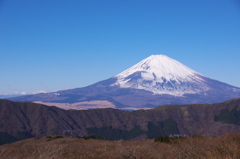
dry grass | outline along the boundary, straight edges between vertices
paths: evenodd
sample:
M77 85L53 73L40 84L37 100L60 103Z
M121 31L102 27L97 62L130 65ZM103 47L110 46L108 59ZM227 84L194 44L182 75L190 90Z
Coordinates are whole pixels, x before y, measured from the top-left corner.
M161 158L166 159L190 159L194 158L203 159L236 159L240 158L240 135L227 135L222 137L190 137L183 139L172 140L171 143L164 143L154 142L153 140L137 141L125 141L121 140L117 141L97 140L88 140L73 138L58 138L50 140L48 138L34 139L30 139L6 145L0 146L0 158L3 159L69 159L87 159L91 158L106 159L155 159Z

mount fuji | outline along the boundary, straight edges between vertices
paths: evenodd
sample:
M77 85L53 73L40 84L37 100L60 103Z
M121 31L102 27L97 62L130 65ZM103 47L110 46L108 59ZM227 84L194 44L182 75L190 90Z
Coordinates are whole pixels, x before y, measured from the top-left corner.
M203 83L203 76L191 69L175 60L172 59L164 55L152 55L125 71L121 73L116 76L117 80L113 85L118 85L122 88L128 88L143 89L151 92L155 94L165 94L177 96L182 96L185 94L194 94L206 91L208 89L207 85Z
M78 109L101 108L108 108L108 107L127 110L132 110L154 108L161 105L172 104L182 104L205 103L211 103L222 102L234 98L240 98L240 88L209 78L197 72L175 60L165 55L151 55L151 56L141 61L135 65L119 74L106 80L98 82L90 86L48 93L43 93L12 98L10 100L19 101L26 101L40 103L51 106L55 106L66 109Z

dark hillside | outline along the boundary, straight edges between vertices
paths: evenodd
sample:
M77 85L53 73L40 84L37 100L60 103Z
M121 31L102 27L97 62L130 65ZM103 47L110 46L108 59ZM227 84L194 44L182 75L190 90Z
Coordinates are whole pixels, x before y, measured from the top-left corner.
M56 135L67 135L78 136L95 135L110 139L120 139L133 140L150 138L154 138L158 136L166 136L171 134L194 135L198 134L215 136L230 132L240 132L240 121L239 117L240 103L240 99L234 99L223 103L209 104L179 105L162 106L155 109L147 110L142 110L131 112L127 112L115 109L105 109L79 110L65 110L61 109L28 102L15 102L7 100L0 100L0 139L1 139L8 135L11 141L27 138L33 136L38 137ZM5 141L1 143L7 143Z

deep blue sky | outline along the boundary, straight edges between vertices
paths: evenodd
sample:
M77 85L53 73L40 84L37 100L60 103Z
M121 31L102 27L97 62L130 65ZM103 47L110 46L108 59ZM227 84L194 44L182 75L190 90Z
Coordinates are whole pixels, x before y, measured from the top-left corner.
M0 0L0 94L20 92L35 93L41 91L53 91L70 88L83 87L111 77L123 71L152 54L163 54L175 59L202 74L211 78L236 86L240 87L240 0L117 0Z

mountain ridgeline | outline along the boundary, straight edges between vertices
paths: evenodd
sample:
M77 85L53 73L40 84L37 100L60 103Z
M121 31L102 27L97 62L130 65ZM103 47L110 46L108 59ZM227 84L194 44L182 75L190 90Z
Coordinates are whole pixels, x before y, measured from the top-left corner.
M35 136L36 137L59 135L84 136L91 135L99 136L108 139L119 139L132 140L151 139L160 136L167 136L171 134L190 135L208 135L215 136L227 133L235 133L240 132L240 120L239 116L240 112L240 99L234 99L222 103L208 104L173 105L163 106L148 110L140 110L129 112L111 108L103 109L77 110L65 110L55 107L51 107L29 102L16 102L3 99L0 102L0 140L1 144L7 143Z
M101 108L115 108L125 110L133 110L153 108L161 105L174 104L214 103L221 102L235 98L240 98L240 88L209 78L195 71L175 60L163 55L152 55L119 74L106 80L98 82L92 85L86 87L66 90L48 93L43 93L12 98L9 100L40 103L51 106L56 106L65 109L78 109Z

